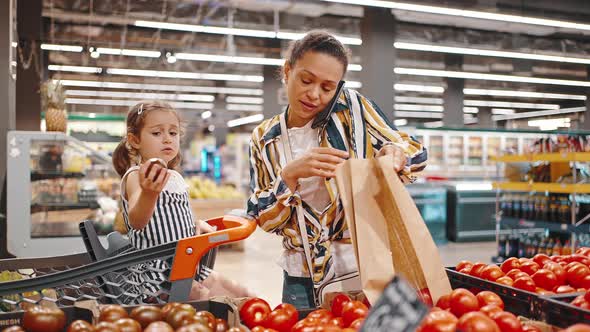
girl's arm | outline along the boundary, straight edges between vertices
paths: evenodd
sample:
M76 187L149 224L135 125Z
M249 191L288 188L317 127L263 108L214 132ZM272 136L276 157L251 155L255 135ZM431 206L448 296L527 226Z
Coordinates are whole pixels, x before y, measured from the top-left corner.
M128 197L129 207L129 222L132 227L137 230L142 230L150 221L160 193L165 186L170 176L170 172L159 165L152 166L147 175L146 172L150 163L144 163L137 172L132 172L127 176L126 187L126 192Z

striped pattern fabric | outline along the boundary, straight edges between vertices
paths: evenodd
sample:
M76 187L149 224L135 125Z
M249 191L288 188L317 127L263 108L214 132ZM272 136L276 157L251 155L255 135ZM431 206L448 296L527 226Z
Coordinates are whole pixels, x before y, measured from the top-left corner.
M343 239L347 227L344 217L343 207L339 198L335 179L326 179L325 183L332 202L322 211L317 211L303 201L297 192L291 192L281 177L281 169L286 163L281 141L280 116L286 116L288 108L285 112L263 122L253 131L250 144L250 188L252 192L247 204L248 214L257 220L259 226L266 231L283 237L283 247L287 250L295 250L303 253L301 238L297 225L296 206L301 204L304 208L308 240L310 244L314 271L310 274L304 263L303 274L312 276L314 284L318 286L334 277L331 242ZM352 90L344 89L328 122L320 129L318 139L321 147L330 147L349 152L350 158L373 158L385 144L395 144L405 151L408 161L400 175L403 181L407 183L414 181L417 173L426 167L427 151L419 142L405 133L399 132L374 102Z
M121 179L121 196L124 220L128 231L127 235L132 245L138 249L145 249L196 235L196 226L194 222L188 191L188 186L180 174L174 170L170 170L172 173L164 189L159 195L154 212L146 227L141 230L134 229L129 223L129 204L125 197L125 185L127 176L132 172L138 170L140 166L132 166ZM165 261L157 260L138 266L138 270L142 272L137 281L141 283L146 292L155 294L159 289L155 286L168 279L163 272L168 270L170 266ZM201 281L207 278L211 271L208 267L201 266L197 280Z

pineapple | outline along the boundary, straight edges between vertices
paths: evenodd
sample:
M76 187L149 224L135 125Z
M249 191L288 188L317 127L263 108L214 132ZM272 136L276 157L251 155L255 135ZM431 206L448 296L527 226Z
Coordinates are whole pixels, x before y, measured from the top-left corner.
M48 80L41 85L41 94L44 108L46 112L45 115L46 125L47 131L57 131L66 132L67 126L67 113L65 107L65 93L62 86L59 81L55 82L52 80Z

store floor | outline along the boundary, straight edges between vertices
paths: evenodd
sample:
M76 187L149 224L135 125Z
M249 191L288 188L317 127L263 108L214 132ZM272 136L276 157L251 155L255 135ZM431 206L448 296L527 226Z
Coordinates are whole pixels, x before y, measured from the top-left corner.
M245 242L245 247L244 251L225 249L220 250L216 260L215 270L230 278L247 286L259 296L267 300L273 306L280 303L282 288L282 270L276 263L281 253L282 248L279 236L257 229ZM455 265L459 261L465 259L475 261L490 262L491 257L496 250L495 242L457 243L450 242L439 247L443 262L447 266Z

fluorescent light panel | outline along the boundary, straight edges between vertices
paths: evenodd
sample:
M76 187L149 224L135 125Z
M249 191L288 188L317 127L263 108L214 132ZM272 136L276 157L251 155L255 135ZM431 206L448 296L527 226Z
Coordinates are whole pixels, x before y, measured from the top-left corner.
M394 69L394 72L399 75L431 76L434 77L444 77L483 80L502 81L541 84L590 87L590 82L584 81L565 80L533 77L520 76L502 75L482 73L438 70L427 69L409 68L398 67Z
M161 56L161 52L157 51L147 50L124 49L106 48L100 47L95 50L100 54L119 55L130 56L145 57L154 58L158 58Z
M82 52L83 48L82 46L70 45L47 44L41 44L40 48L43 50L57 51L74 52Z
M435 93L443 93L444 91L444 87L438 86L421 85L417 84L406 84L396 83L398 84L394 84L394 90L399 91L412 91L416 92Z
M464 105L469 106L487 107L502 108L513 108L536 109L542 109L546 110L551 109L559 109L560 106L556 104L543 104L527 103L511 102L495 101L473 100L464 100Z
M134 24L140 27L145 27L157 29L161 29L193 32L217 34L231 35L266 38L274 38L290 40L299 39L304 35L300 33L282 32L275 33L274 31L248 29L220 27L197 25L172 23L138 20ZM360 38L337 36L335 37L344 44L355 45L361 45L362 42Z
M259 122L263 120L264 118L263 114L255 114L257 115L253 115L237 119L231 120L227 122L228 127L234 127L246 124Z
M146 70L113 68L107 68L107 74L117 75L140 76L152 77L169 78L198 79L196 80L224 80L231 81L254 82L263 82L264 78L260 75L242 75L224 74L204 73L169 71Z
M91 99L69 98L65 98L65 104L95 105L106 106L133 106L137 104L140 100L127 100L105 99ZM170 105L175 108L182 109L211 109L215 106L211 103L204 103L182 102L171 102Z
M507 115L514 114L517 112L513 109L493 108L492 108L491 111L493 115Z
M394 125L397 126L404 126L408 124L408 123L407 119L395 119L394 121Z
M245 97L233 96L229 96L226 98L226 102L229 103L251 104L263 104L264 100L263 98L253 97Z
M358 81L346 81L345 83L345 87L348 88L353 89L357 89L362 87L362 83Z
M517 15L501 14L489 12L458 9L453 8L413 4L378 0L321 0L323 1L356 5L378 7L427 13L463 17L487 20L499 21L513 23L527 24L570 29L590 31L590 25L572 22L558 20L521 16Z
M433 105L411 104L394 104L393 108L397 111L404 111L427 112L443 112L444 110L443 106L439 105ZM477 114L479 110L475 107L464 107L463 110L466 113Z
M263 89L257 89L242 88L222 87L193 86L183 85L152 84L146 83L135 83L100 81L67 80L54 80L54 82L61 82L62 86L83 87L89 87L115 89L135 89L140 90L163 91L191 92L204 93L236 94L241 95L263 95Z
M89 97L112 98L142 99L150 99L173 100L198 101L199 102L212 102L215 100L215 96L211 95L179 94L171 94L149 93L126 92L114 91L104 91L82 90L66 90L66 96L82 96Z
M398 49L432 52L448 53L457 54L483 56L508 58L525 59L556 62L563 62L581 64L590 64L590 58L570 57L518 52L504 51L458 47L442 46L425 44L402 42L395 42L394 47Z
M101 73L103 69L98 67L80 66L58 65L57 65L49 65L47 70L54 71L76 72L83 73Z
M463 90L465 95L478 95L516 97L532 98L547 99L557 99L580 100L586 100L586 96L582 95L561 94L553 93L547 93L526 91L504 90L484 89L480 89L466 88Z
M245 104L227 104L226 106L226 110L235 111L255 111L259 112L263 111L263 106L259 105Z
M546 116L557 115L572 113L585 112L587 108L583 107L576 107L572 108L555 110L535 111L529 112L525 112L508 115L496 115L492 116L492 121L499 121L506 120L527 118L538 117Z

